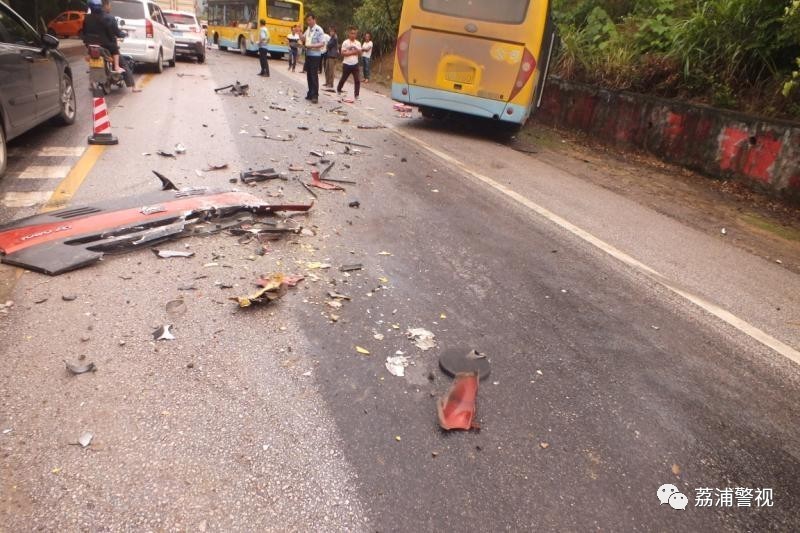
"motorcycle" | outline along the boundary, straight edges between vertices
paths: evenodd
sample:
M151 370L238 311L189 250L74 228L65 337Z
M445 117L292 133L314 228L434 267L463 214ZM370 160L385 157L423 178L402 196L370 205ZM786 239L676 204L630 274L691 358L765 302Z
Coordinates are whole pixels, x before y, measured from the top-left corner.
M121 73L114 70L113 59L109 51L101 46L92 44L87 44L88 53L87 60L89 67L90 90L95 94L109 94L113 86L121 87L123 86L130 87L134 87L135 83L133 75L134 63L133 58L127 55L120 55L120 67L125 71Z

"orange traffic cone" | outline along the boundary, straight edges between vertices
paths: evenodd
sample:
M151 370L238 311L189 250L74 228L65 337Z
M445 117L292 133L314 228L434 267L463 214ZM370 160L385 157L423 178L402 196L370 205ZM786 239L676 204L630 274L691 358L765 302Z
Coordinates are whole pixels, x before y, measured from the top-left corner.
M104 96L93 97L93 134L88 137L88 144L93 145L115 145L119 142L117 138L111 134L111 126L108 111Z

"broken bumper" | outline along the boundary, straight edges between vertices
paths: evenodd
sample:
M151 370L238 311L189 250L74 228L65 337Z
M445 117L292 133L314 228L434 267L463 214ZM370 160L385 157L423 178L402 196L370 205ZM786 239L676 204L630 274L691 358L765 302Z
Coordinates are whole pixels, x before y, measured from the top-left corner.
M405 84L392 83L392 100L415 106L426 107L467 114L480 117L521 124L527 120L529 113L527 108L516 104L447 91ZM403 89L407 91L407 95L402 94Z

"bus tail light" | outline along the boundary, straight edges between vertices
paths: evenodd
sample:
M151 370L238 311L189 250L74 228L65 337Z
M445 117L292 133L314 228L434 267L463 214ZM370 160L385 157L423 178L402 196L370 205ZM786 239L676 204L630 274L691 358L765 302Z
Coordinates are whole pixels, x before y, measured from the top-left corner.
M145 30L146 38L153 38L154 36L154 28L152 23L150 20L146 20L145 23Z
M407 83L409 82L408 71L410 36L410 30L408 30L399 37L397 43L397 59L402 73Z
M525 48L519 71L513 87L509 97L509 101L513 100L517 94L521 91L530 79L535 71L536 67L536 60L529 50Z

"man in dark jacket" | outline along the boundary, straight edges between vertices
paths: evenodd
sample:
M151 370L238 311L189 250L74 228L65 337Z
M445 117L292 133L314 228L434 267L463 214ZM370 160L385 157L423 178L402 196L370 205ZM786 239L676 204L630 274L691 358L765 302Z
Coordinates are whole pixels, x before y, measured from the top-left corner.
M115 17L110 14L111 9L110 0L89 0L88 3L91 13L85 17L83 31L83 40L86 45L98 45L103 47L112 55L114 68L117 73L123 73L126 71L121 68L119 63L120 53L119 47L117 43L117 38L125 37L125 33L119 28Z
M333 88L334 84L336 65L338 63L339 53L339 44L335 26L331 26L328 33L329 39L326 45L326 50L324 64L325 80L325 87Z

